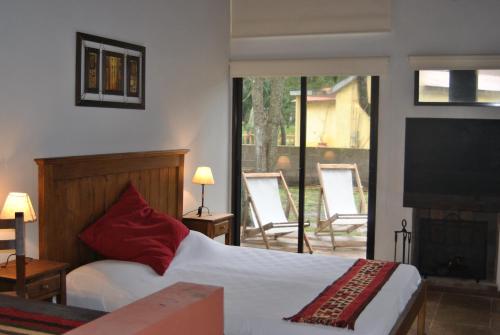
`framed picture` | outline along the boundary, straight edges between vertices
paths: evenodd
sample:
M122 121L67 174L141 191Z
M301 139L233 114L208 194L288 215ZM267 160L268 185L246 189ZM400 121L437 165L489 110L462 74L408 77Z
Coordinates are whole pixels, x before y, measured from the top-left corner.
M103 88L103 93L106 94L118 95L123 96L124 94L124 54L103 50L103 72L102 76Z
M99 49L92 48L88 47L85 47L85 75L84 86L85 84L84 92L89 93L99 93L100 61L100 53Z
M135 56L130 56L130 54L127 58L127 96L134 97L139 97L139 82L140 82L139 78L140 58Z
M77 32L76 37L76 60L75 105L82 106L140 109L145 109L145 47L137 45L88 34Z

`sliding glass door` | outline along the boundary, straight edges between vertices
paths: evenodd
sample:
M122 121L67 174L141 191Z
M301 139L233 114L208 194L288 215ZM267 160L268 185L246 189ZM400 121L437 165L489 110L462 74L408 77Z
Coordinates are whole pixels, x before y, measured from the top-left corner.
M241 195L240 234L243 245L276 249L297 252L298 222L298 211L300 204L298 200L297 185L299 170L299 155L295 132L296 97L289 93L298 92L300 98L300 77L248 77L243 79L242 86L241 142ZM276 244L278 237L282 243Z
M371 154L376 151L376 127L378 88L378 78L362 76L322 76L318 77L254 77L236 78L233 82L233 181L232 204L235 215L235 243L246 246L296 252L313 252L359 257L372 256L374 220L376 156Z

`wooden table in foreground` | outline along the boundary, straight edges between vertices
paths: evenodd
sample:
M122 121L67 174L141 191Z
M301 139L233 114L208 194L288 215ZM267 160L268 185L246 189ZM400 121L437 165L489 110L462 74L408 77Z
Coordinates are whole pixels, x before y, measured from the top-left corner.
M34 259L26 262L26 293L28 299L43 300L56 296L58 304L66 305L66 270L69 264L44 260L38 260ZM0 291L11 291L15 290L16 278L16 261L8 263L7 267L0 266Z
M126 335L191 335L195 334L212 335L223 335L224 322L223 303L223 288L214 286L196 284L192 283L179 282L175 284L129 304L91 322L85 324L65 334L68 335L109 335L113 334Z

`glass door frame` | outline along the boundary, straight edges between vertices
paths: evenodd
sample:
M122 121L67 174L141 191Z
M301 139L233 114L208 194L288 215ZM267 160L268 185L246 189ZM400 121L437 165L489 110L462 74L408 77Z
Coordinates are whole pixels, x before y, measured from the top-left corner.
M233 245L240 245L241 207L241 190L242 148L243 83L243 78L237 77L232 79L232 89L233 93L232 104L232 151L231 155L232 159L231 178L231 211L234 215L233 226ZM369 170L368 197L368 212L366 258L370 259L374 259L375 235L376 197L377 175L378 143L379 86L380 86L380 80L379 76L371 76L371 94L370 129ZM303 244L304 228L305 172L307 112L307 77L303 76L299 78L301 83L300 110L300 144L299 149L300 153L299 164L299 189L298 220L299 227L298 236L298 252L303 254L304 248Z

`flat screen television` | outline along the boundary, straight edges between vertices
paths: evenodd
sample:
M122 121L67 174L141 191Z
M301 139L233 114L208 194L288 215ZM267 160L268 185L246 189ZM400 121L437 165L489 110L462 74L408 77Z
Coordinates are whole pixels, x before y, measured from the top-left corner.
M500 212L500 120L474 119L411 118L406 118L406 127L404 177L404 196L403 203L404 207Z

